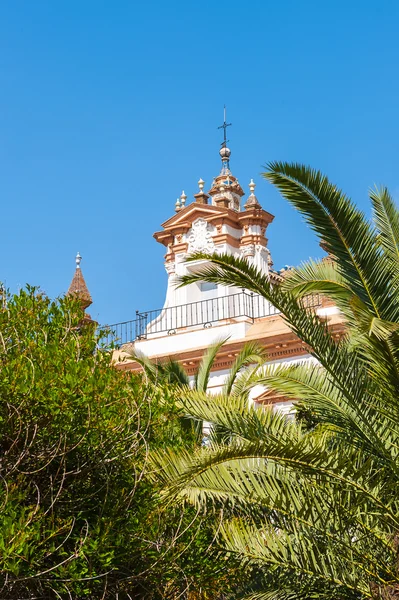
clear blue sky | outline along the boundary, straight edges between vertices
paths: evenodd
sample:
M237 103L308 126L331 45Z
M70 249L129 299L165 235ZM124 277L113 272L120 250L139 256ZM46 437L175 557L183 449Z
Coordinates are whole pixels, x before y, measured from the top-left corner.
M399 83L398 2L394 0L210 1L183 1L17 0L0 3L0 188L2 212L0 278L14 291L27 282L38 285L52 297L65 293L73 276L75 252L83 254L82 270L95 302L89 312L103 324L133 318L135 309L155 309L163 305L166 282L163 260L164 249L151 236L173 212L174 203L183 188L191 199L201 176L208 185L219 170L220 125L225 102L232 126L229 131L232 170L245 188L252 176L257 183L257 198L276 218L267 233L276 269L321 254L314 238L296 214L260 176L264 164L271 159L295 160L322 169L368 212L367 190L373 183L386 183L398 197Z

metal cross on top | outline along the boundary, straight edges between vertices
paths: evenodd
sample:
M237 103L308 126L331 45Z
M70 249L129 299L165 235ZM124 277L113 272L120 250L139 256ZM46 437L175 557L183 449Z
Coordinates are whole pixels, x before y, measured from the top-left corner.
M226 131L227 127L232 125L232 123L226 123L226 107L224 104L224 121L223 125L219 126L218 129L224 129L224 140L221 144L222 147L226 147L228 141L226 138Z

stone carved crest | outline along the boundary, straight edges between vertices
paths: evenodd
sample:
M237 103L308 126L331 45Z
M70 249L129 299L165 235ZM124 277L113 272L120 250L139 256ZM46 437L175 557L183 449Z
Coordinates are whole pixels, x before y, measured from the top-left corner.
M210 231L210 227L208 223L203 219L200 218L193 222L191 230L188 235L189 251L192 252L210 252L214 250L214 242Z
M247 257L254 256L255 252L255 247L253 244L250 244L243 246L240 248L241 256L243 257Z

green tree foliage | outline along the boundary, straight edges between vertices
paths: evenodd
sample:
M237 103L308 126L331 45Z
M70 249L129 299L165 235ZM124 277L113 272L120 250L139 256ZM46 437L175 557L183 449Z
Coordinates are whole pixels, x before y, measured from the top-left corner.
M282 415L249 407L245 399L223 395L211 399L198 392L185 399L185 411L194 417L212 421L226 432L228 443L214 439L210 447L193 452L187 449L154 454L153 461L168 497L184 499L201 508L234 507L235 517L225 520L221 534L227 551L241 560L243 565L259 568L263 576L246 596L256 600L399 598L398 548L399 544L399 332L399 212L386 189L372 191L373 220L371 224L354 204L322 174L297 164L272 163L266 176L302 214L328 250L331 258L320 262L309 262L293 272L283 286L275 286L246 261L228 256L197 254L191 260L208 259L212 265L183 279L185 284L200 280L245 288L266 297L281 313L292 330L309 346L317 362L266 366L258 382L295 400L306 418L306 424L287 421ZM347 335L337 343L325 322L303 298L317 292L334 300L347 322Z
M111 353L100 350L94 324L82 324L83 313L72 299L52 301L35 289L29 287L13 297L2 294L0 310L0 507L0 597L5 599L128 598L217 598L231 589L233 568L212 549L213 526L220 516L199 516L193 508L183 512L176 506L160 507L158 490L148 479L148 454L152 449L193 448L193 435L181 428L181 413L176 407L174 386L153 386L138 376L117 371L111 364ZM199 519L202 526L192 529L190 523Z

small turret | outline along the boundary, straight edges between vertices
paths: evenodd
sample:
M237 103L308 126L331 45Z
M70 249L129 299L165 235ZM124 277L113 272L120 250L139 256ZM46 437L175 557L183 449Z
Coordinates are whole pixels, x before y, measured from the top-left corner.
M76 297L80 301L82 309L85 310L91 305L93 301L91 295L89 291L81 270L80 265L82 258L78 251L75 259L76 265L76 269L71 283L66 295ZM85 320L90 320L90 315L85 313Z

